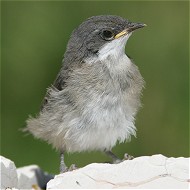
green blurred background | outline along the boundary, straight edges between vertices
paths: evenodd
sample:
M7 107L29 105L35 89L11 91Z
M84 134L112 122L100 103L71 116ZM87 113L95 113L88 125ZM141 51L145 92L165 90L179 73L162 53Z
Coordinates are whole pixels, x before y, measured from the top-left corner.
M31 135L27 136L18 129L25 127L25 121L30 114L33 116L38 113L41 102L45 94L47 86L50 86L59 70L68 39L72 30L76 27L84 20L92 15L109 14L119 15L135 22L143 22L149 26L134 33L128 42L126 47L126 51L133 59L138 66L146 82L146 88L143 94L143 107L140 111L136 119L137 133L137 138L132 137L131 142L118 145L112 150L121 158L125 152L135 156L150 155L159 153L170 157L189 156L189 150L188 108L189 96L188 86L189 40L189 1L172 2L130 1L115 1L95 2L80 1L76 2L52 1L3 1L1 4L1 47L2 63L1 82L2 86L1 97L2 108L1 113L1 154L15 161L17 167L32 164L37 164L45 170L54 173L58 173L59 169L59 154L44 142L34 139ZM103 153L97 152L66 155L66 164L76 163L79 166L83 166L89 163L96 162L104 162L109 160Z

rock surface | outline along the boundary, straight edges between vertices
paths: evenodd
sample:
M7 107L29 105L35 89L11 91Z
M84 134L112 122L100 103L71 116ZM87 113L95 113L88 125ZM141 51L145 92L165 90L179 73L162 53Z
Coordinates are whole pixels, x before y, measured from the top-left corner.
M4 157L0 156L1 168L1 172L0 172L1 174L0 179L1 189L6 188L8 187L13 188L18 186L18 180L17 175L15 163L10 160Z
M15 164L10 160L0 156L1 168L1 177L0 179L1 189L36 189L34 190L40 189L40 187L44 189L47 182L47 189L53 189L84 188L88 189L93 188L125 188L136 189L140 188L149 189L149 188L156 189L164 188L165 189L187 189L190 181L189 174L189 163L190 159L181 157L177 158L168 158L162 155L154 155L152 156L144 156L136 158L132 160L128 160L123 162L119 164L108 164L94 163L87 166L73 171L58 175L52 180L53 176L46 173L41 170L38 166L34 165L24 167L16 169Z
M53 178L53 176L44 172L36 165L27 166L16 169L16 167L14 163L10 160L2 156L0 156L1 168L0 172L1 176L0 180L0 189L6 189L6 190L15 188L22 189L38 189L42 188L45 189L46 185L49 180Z
M30 165L32 166L28 166L22 167L17 169L18 179L18 188L21 189L30 189L34 187L40 187L44 189L45 188L48 181L53 178L53 176L44 172L36 165Z
M188 189L189 181L189 159L181 157L179 158L168 158L162 155L154 155L152 156L144 156L136 158L132 160L128 160L123 162L119 164L100 164L94 163L80 169L55 176L55 178L49 181L47 185L47 189L52 189L85 188L89 189L90 188L131 188L135 189L142 188L154 188L158 189L162 188L179 189Z

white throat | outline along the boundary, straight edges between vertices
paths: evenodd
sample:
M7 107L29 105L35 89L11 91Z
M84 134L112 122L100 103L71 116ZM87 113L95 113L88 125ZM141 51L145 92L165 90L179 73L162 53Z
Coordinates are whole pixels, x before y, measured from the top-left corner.
M109 70L111 74L115 75L122 74L126 74L126 71L130 71L129 70L132 64L131 60L129 59L125 53L125 46L128 40L132 33L130 33L126 35L114 40L109 42L102 46L102 47L99 51L97 56L94 56L86 59L85 62L92 65L98 63L96 62L100 62L103 64L101 65L106 65Z
M125 51L125 46L127 42L127 41L131 35L131 34L131 33L124 36L117 39L115 39L112 41L106 44L99 50L98 57L99 60L103 61L107 59L114 59L118 60L124 56L126 56Z
M113 75L123 74L121 73L126 74L126 71L128 71L132 63L125 53L125 46L127 42L127 41L131 35L131 33L129 34L114 40L104 45L99 51L98 58L97 56L96 61L100 61L107 66Z

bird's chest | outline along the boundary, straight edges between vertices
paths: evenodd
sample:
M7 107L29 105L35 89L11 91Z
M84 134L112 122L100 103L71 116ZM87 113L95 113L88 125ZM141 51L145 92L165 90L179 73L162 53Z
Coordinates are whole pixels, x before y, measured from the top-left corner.
M85 104L83 114L88 122L92 124L96 127L105 128L109 128L122 127L127 125L125 123L132 122L134 114L135 114L136 106L134 103L137 97L134 93L136 87L135 81L128 76L129 66L124 66L122 62L119 67L114 69L112 68L108 71L109 73L100 74L98 82L94 83L94 87L88 90L87 92Z
M87 122L87 123L91 123L94 127L105 128L113 128L125 125L127 121L132 121L134 112L134 108L131 101L133 99L128 99L128 97L127 92L111 92L107 93L106 90L104 93L100 94L96 92L86 101L86 105L84 108L83 113Z
M103 60L98 60L98 62L87 64L86 67L78 71L73 78L74 82L71 81L73 91L72 92L79 111L81 124L78 126L85 126L90 125L91 127L106 128L112 128L122 126L120 127L126 126L126 123L133 122L134 116L136 112L138 106L139 98L139 94L142 87L139 86L138 75L140 74L137 68L130 60L125 54L119 57L112 56L108 56Z
M105 67L90 67L84 73L84 69L77 72L73 78L74 82L72 82L72 92L73 100L75 100L77 110L75 112L77 117L70 121L70 125L75 125L74 129L80 132L81 136L77 140L79 146L86 138L85 148L83 147L84 150L89 149L109 149L114 146L117 140L121 142L130 137L130 135L135 135L134 117L139 106L139 96L142 86L139 79L137 80L135 76L139 74L136 69L129 65L124 65L123 66L124 62L120 62L115 68L109 68L109 64ZM100 64L105 64L101 62Z

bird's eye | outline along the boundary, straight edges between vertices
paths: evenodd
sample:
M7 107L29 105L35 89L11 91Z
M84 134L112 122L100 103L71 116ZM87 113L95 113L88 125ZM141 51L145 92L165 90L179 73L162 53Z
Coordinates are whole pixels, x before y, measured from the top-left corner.
M101 37L105 40L112 40L114 36L114 35L113 31L109 30L103 30L101 34Z

